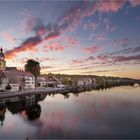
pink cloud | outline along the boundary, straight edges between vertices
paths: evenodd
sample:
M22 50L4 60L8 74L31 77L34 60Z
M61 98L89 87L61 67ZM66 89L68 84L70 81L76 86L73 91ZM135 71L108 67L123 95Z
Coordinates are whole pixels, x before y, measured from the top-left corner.
M92 54L100 51L101 49L101 47L99 46L92 46L94 47L90 47L86 48L83 50L82 51L87 53Z
M124 47L129 45L129 39L127 38L122 38L124 39L114 40L113 44L114 42L114 45L119 46L124 46Z
M112 59L114 62L119 62L132 61L139 61L140 63L140 55L138 54L139 55L129 56L113 56Z
M52 32L50 33L46 36L44 40L56 39L57 38L61 35L60 34L59 32Z
M28 32L32 31L36 24L36 20L32 18L30 12L27 10L23 10L20 14L21 18L20 23L22 27L23 30L28 33Z
M82 64L84 61L83 60L73 59L72 62L72 64Z
M84 24L83 28L86 30L89 28L93 29L93 31L97 29L99 25L96 23L88 23Z
M63 20L60 22L67 23L71 23L69 24L73 26L71 27L77 27L77 26L82 19L87 16L91 16L95 14L96 11L98 11L102 13L103 12L116 12L122 8L126 2L127 1L120 1L122 0L118 1L107 0L104 0L100 1L84 1L81 5L74 7L67 12L66 13L61 20ZM97 28L98 27L93 24L93 29ZM84 29L87 29L87 25L84 25Z
M47 51L64 51L64 46L59 43L61 42L50 42L48 45L44 46L46 52Z
M71 45L75 45L79 44L79 40L77 38L70 36L68 36L67 41L67 43Z
M62 46L45 46L46 51L64 51L64 47Z
M11 31L8 31L1 33L2 37L7 41L11 43L15 43L16 42L16 38L11 34Z
M96 59L92 56L91 56L86 59L84 60L87 61L94 60Z
M140 4L140 0L129 0L132 6L139 6Z
M99 34L95 36L96 39L100 41L102 40L106 40L106 38L107 38L105 34Z
M106 64L109 65L107 64L111 65L120 64L124 62L127 64L129 64L131 61L131 64L135 64L137 62L138 65L140 62L140 55L139 54L127 56L119 55L108 55L102 54L98 56L97 55L97 59L101 62L98 63L102 64Z
M6 54L6 59L12 59L14 56L15 58L18 53L26 51L37 52L37 46L40 42L41 44L42 39L41 41L40 37L32 37L28 38L20 45L19 46L7 51L6 50L5 56Z
M101 12L116 12L121 9L124 5L126 1L120 0L115 1L109 0L102 0L102 2L97 3L99 4L98 11Z
M110 57L104 54L101 54L97 56L97 60L98 60L103 64L104 62L104 65L107 61L108 63L108 57Z

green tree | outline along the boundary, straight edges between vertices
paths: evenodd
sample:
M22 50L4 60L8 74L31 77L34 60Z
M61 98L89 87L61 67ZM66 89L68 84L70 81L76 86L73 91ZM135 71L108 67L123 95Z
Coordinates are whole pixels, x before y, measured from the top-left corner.
M48 73L47 77L49 78L53 78L54 74L50 73Z
M32 73L35 77L35 86L36 84L37 75L38 77L40 74L40 63L34 60L30 59L26 62L28 63L25 65L25 71L28 71Z
M65 78L62 82L62 84L66 85L70 85L69 86L73 84L74 83L70 80Z

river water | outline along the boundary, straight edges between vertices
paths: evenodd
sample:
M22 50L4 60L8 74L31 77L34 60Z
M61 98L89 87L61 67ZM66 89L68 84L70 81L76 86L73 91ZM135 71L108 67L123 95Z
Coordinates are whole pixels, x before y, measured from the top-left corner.
M37 138L35 139L44 138L108 138L140 138L140 87L130 87L124 86L122 87L115 87L110 89L95 91L96 90L84 92L77 94L70 93L66 96L59 94L51 95L47 95L45 99L34 104L26 105L21 102L9 103L5 106L1 105L0 110L0 118L1 122L0 131L0 139L9 138L18 139Z

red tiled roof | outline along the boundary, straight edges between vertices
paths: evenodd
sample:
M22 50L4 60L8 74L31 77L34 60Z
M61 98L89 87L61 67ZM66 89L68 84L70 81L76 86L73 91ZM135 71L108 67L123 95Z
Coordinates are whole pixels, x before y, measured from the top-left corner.
M10 70L12 71L8 71L13 75L18 76L25 76L34 77L34 75L30 72L19 70Z
M19 82L18 78L13 74L9 71L6 71L4 72L5 74L9 79L9 83L12 84L18 84Z
M6 74L4 73L5 72L0 70L0 78L7 78Z

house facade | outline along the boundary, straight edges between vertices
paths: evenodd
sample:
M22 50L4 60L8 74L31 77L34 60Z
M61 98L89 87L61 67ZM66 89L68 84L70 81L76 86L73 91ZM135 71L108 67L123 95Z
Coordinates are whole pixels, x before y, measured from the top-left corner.
M8 71L5 71L5 74L6 72L9 78L9 83L13 88L13 90L17 90L15 89L22 90L31 90L35 89L35 78L33 74L29 72L20 70L12 70ZM12 79L12 75L14 76Z
M38 76L37 79L37 85L40 87L45 87L47 84L46 78L42 76Z
M35 89L35 79L34 75L30 72L25 71L16 69L16 67L6 67L5 54L4 56L3 50L1 47L0 52L0 90L5 90L5 87L8 85L12 86L11 87L11 91L26 90L31 90Z
M9 84L11 86L11 90L9 91L19 91L19 81L16 76L15 78L15 75L12 75L14 74L9 71L4 71L4 72L8 79L8 83L6 84Z
M9 82L9 80L7 76L4 72L0 70L0 90L5 90L6 87Z

